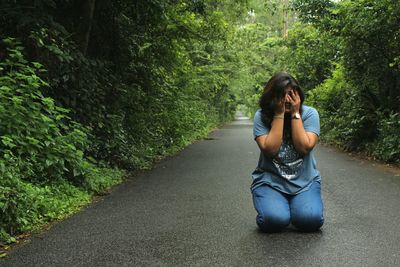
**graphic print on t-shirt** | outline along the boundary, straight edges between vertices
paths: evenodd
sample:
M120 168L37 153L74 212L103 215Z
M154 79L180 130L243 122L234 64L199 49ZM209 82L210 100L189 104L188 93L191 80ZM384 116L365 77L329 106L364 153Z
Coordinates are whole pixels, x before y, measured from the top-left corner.
M298 174L301 168L302 162L303 164L303 159L300 154L296 151L294 146L292 142L289 138L285 138L283 141L279 151L272 161L281 176L289 180L295 178Z

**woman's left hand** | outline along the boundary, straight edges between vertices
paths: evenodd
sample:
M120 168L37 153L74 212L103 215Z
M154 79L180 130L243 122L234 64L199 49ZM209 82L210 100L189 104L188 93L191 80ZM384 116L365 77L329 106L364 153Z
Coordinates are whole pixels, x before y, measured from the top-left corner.
M288 101L291 105L291 113L293 114L300 111L301 100L299 95L297 91L295 90L291 90L287 95L287 103Z

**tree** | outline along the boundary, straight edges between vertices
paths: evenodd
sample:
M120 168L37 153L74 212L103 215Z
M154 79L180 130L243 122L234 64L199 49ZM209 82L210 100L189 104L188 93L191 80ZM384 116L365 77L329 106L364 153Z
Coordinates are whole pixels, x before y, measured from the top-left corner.
M77 43L81 50L84 55L86 54L90 37L95 6L95 0L87 0L83 1L77 1L76 5L80 5L80 20L81 20L77 35Z

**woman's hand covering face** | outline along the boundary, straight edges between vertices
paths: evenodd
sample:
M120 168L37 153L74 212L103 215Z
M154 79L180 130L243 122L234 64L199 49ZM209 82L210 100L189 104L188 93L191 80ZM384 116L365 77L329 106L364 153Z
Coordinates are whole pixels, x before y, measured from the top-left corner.
M286 102L290 103L290 111L292 114L300 111L301 100L299 95L297 91L295 90L290 90L286 95L285 99L286 101Z
M285 113L285 107L286 97L281 98L283 99L277 99L276 103L275 101L274 109L275 115L281 115Z

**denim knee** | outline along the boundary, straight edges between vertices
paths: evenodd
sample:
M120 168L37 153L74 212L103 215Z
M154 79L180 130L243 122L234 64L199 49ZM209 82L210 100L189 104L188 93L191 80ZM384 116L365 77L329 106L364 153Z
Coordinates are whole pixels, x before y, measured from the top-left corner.
M261 231L266 232L277 232L281 231L290 224L290 217L288 216L284 216L284 214L274 214L276 215L263 216L257 215L256 221Z
M311 232L316 231L323 225L324 221L323 214L320 212L306 211L302 211L301 213L297 212L297 214L292 214L291 222L295 227L301 231L307 232Z

